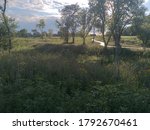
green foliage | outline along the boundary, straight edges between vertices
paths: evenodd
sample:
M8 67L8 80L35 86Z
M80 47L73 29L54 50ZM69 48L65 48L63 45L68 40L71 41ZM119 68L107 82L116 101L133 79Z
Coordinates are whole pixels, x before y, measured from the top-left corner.
M68 43L69 39L69 31L67 27L59 27L59 33L60 37L64 39L64 43Z
M110 112L114 113L119 112L148 112L150 107L149 104L149 98L150 98L149 94L149 90L147 89L137 89L132 87L134 86L128 86L128 87L121 84L111 85L107 85L103 86L98 84L98 85L95 86L95 90L93 90L93 94L97 102L93 102L94 109L95 108L97 108L97 111L95 112Z
M9 38L8 31L6 26L0 16L0 47L2 50L6 50L9 49ZM7 18L10 29L10 32L12 36L14 32L14 31L16 27L16 23L15 25L14 20L10 19Z
M17 36L20 37L27 37L28 33L27 29L21 29L21 30L17 32Z
M68 43L70 34L72 38L72 43L76 42L75 41L75 35L77 30L78 24L78 12L80 8L78 4L72 4L70 5L63 6L65 7L60 11L61 15L61 19L60 21L56 21L60 30L61 35L64 39L64 42Z
M81 9L78 15L79 19L79 27L80 25L79 31L80 29L79 33L80 35L83 39L83 44L85 44L85 40L89 33L92 29L94 22L92 13L90 13L89 9Z
M139 81L139 83L140 85L145 87L150 88L150 79L149 81L150 77L150 60L149 59L150 55L149 57L147 54L146 59L144 59L138 60L140 61L135 64L136 70L137 72L138 70L138 74L137 77Z
M32 32L32 36L35 37L40 37L42 35L35 29L33 29Z
M109 49L109 56L102 55L102 49L90 43L91 37L87 37L89 38L88 44L85 46L81 45L83 40L78 40L81 44L69 45L59 44L61 43L60 39L53 38L46 42L40 39L26 39L20 38L14 39L14 47L10 56L6 53L0 55L0 71L1 69L0 78L0 112L150 112L150 97L149 78L150 74L149 67L150 65L149 56L143 56L142 53L125 50L122 53L121 63L120 68L121 78L120 82L115 83L113 59L113 49Z
M138 45L137 46L140 45L141 45L142 42L139 40L137 36L122 36L121 38L121 42L124 46L125 45L131 46L129 45L134 46Z
M40 31L42 39L43 39L44 35L43 32L44 26L45 28L45 23L44 19L40 19L39 23L35 26L40 30Z
M138 28L138 36L140 40L142 40L144 46L150 46L150 36L149 38L150 34L150 16L146 16L142 23Z
M7 44L6 46L7 40L7 34L6 29L3 23L1 21L0 24L0 48L3 49L7 48Z

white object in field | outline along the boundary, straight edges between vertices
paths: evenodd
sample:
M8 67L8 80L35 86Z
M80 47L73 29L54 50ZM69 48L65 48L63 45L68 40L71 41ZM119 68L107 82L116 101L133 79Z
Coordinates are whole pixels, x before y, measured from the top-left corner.
M103 46L104 48L105 44L106 43L99 41L98 41L94 39L91 40L93 41L100 44L100 46Z

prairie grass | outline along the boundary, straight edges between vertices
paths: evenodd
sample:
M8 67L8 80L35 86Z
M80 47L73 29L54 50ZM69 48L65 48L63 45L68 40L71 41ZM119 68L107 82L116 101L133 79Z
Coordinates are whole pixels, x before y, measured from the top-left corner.
M54 38L42 40L38 38L31 38L27 39L19 38L14 39L14 47L11 54L6 53L0 54L0 112L150 112L150 59L149 55L146 56L141 52L124 49L121 54L120 75L120 81L116 83L114 75L114 49L108 49L108 55L104 55L101 47L96 44L91 44L91 37L87 37L87 45L82 45L82 38L76 38L76 44L64 44L62 39L55 37Z

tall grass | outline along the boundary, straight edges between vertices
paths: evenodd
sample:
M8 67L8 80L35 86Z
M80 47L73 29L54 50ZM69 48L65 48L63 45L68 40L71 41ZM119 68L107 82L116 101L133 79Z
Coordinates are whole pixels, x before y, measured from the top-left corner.
M120 82L115 82L114 77L114 64L113 49L108 50L110 55L102 55L102 50L99 46L91 44L89 39L88 43L85 47L79 39L78 37L79 43L72 45L61 44L61 40L57 38L52 39L48 39L44 41L39 41L39 39L15 39L14 48L11 55L5 53L0 55L0 112L150 112L150 79L149 81L150 73L149 69L150 62L149 57L142 56L142 53L134 52L128 50L124 50L121 55L121 59L120 72L121 78Z

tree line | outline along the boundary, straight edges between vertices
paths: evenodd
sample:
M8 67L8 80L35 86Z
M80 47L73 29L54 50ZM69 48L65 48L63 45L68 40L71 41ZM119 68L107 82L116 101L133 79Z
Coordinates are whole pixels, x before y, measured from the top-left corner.
M78 32L83 39L83 44L85 44L85 39L89 33L92 29L93 28L98 28L102 36L104 44L106 49L111 38L113 37L114 40L116 45L119 46L119 44L121 36L126 29L128 25L132 25L135 20L136 19L140 17L144 17L146 9L143 5L144 1L142 0L133 0L135 1L129 0L89 0L89 7L85 8L81 8L78 4L74 4L65 6L60 12L61 14L61 18L57 23L63 38L66 43L68 43L69 36L73 37L72 38L72 43L74 43L75 34Z
M136 32L135 34L141 39L144 45L148 45L150 41L150 17L145 15L146 9L143 4L144 4L144 0L89 0L89 7L87 8L82 8L77 4L68 5L63 8L60 12L61 12L61 20L57 21L60 31L65 43L68 43L69 36L73 37L72 38L72 43L74 43L75 36L78 31L83 39L83 44L85 44L85 40L92 28L97 28L100 32L105 46L104 49L107 53L107 47L111 39L113 39L115 44L115 73L117 80L119 77L119 66L120 62L121 44L121 37L126 29L131 26L132 30L132 31Z
M72 37L72 43L74 43L76 34L80 34L80 35L83 39L83 44L85 44L85 40L89 33L93 28L97 28L101 34L103 41L105 44L105 49L107 49L108 44L110 41L112 37L114 41L116 46L116 47L120 48L120 43L121 37L123 34L128 35L134 35L138 36L140 40L142 40L143 44L148 44L149 40L150 24L150 15L145 15L146 8L143 6L144 0L93 0L89 0L89 7L85 8L81 8L78 4L67 5L60 11L61 15L61 19L57 21L56 21L59 28L59 34L64 38L64 42L68 44L69 38L70 37Z
M85 8L81 8L78 4L73 4L64 6L64 8L60 11L61 15L61 19L57 21L56 21L59 28L59 30L58 34L63 38L65 43L68 43L69 39L69 37L72 37L72 43L76 42L75 41L75 38L77 34L81 36L83 40L83 44L87 43L86 42L86 38L91 30L95 28L97 28L101 34L103 41L105 44L105 49L107 49L108 44L111 38L113 38L116 46L119 51L120 45L121 35L128 33L136 35L142 40L144 45L147 45L149 42L149 36L148 38L150 27L149 22L150 16L146 16L145 14L146 8L143 6L144 0L93 0L89 0L89 7ZM3 38L8 40L9 44L7 43L8 48L11 49L11 34L16 26L13 19L6 16L7 0L3 0L3 3L0 4L0 16L1 38L1 43ZM44 30L45 26L45 21L41 18L39 22L36 26L39 30L35 29L32 30L32 34L27 31L26 29L22 29L18 31L16 35L19 36L40 36L43 38L44 35L48 35L53 32L50 30L47 34ZM4 34L7 38L2 37Z
M93 28L97 28L101 34L101 36L105 46L104 49L107 53L107 47L111 39L113 39L115 44L115 55L116 77L118 77L119 73L119 67L121 47L121 37L126 30L130 28L134 34L138 36L138 38L142 40L143 44L146 46L148 46L150 42L150 15L147 16L145 15L146 9L143 4L145 0L89 0L89 7L85 8L82 8L77 4L66 5L60 12L61 16L60 20L56 21L59 28L59 30L58 34L63 38L65 43L69 43L69 37L73 38L72 39L72 43L75 43L75 38L78 33L81 37L82 37L84 46L86 43L86 38L90 32ZM6 15L7 4L7 0L3 0L3 1L0 5L0 47L5 50L9 50L9 53L12 47L12 41L11 39L13 31L16 25L14 23L14 19L10 18L9 19ZM39 29L39 33L36 29L32 30L33 34L37 36L39 34L43 40L44 34L44 30L45 24L44 20L41 19L37 25L35 26ZM25 34L27 34L27 30L23 29L19 31L18 30L18 35Z

